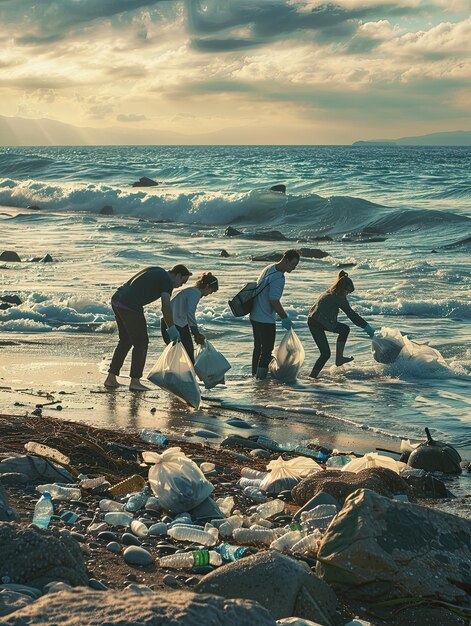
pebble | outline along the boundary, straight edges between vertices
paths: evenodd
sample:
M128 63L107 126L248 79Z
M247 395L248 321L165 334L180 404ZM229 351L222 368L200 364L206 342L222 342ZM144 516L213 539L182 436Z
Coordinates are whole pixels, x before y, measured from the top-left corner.
M199 582L199 578L196 576L192 576L188 578L185 581L187 585L191 586L195 586Z
M138 537L130 533L123 533L122 538L121 536L121 541L124 545L133 546L140 546L141 542Z
M153 563L153 557L151 553L141 547L133 546L129 546L124 552L123 556L125 561L129 564L138 565L148 565Z
M70 535L75 538L78 542L82 543L85 542L85 537L83 534L73 531L69 533L71 534Z
M51 593L56 593L62 591L68 591L73 590L71 586L61 581L52 581L44 586L42 590L44 594Z
M210 565L202 565L204 566L199 566L193 567L191 571L196 574L200 574L205 575L213 571L214 567Z
M291 501L292 499L291 490L283 490L285 491L281 491L277 496L277 498L282 500L285 501Z
M108 588L105 584L98 580L93 578L92 578L90 579L89 580L89 587L95 590L102 591L104 591L108 589Z
M13 583L4 583L0 585L0 590L4 589L25 595L27 595L34 599L34 600L40 597L42 594L41 590L37 588L25 585Z
M116 542L118 539L118 535L110 531L102 531L97 535L97 539L110 542Z
M195 430L194 435L203 438L220 438L221 436L213 431L205 429L200 429L196 431Z
M176 553L178 549L175 545L167 544L157 544L156 549L157 547L160 556L162 556Z
M95 542L88 542L90 543L88 545L90 549L98 549L100 546L100 544Z
M139 593L153 593L153 589L145 584L141 584L130 582L127 586L126 588Z
M170 575L165 575L162 580L163 583L168 586L174 588L179 587L179 583L177 579L174 576Z
M126 578L128 581L135 582L138 580L136 574L132 573L128 573L126 576Z
M106 546L107 551L118 554L119 553L121 552L121 547L118 542L112 541L113 542L109 542Z
M166 535L167 533L167 526L165 523L161 522L160 523L156 523L149 527L148 535Z
M251 450L250 455L255 457L268 459L272 458L269 452L265 450L261 449L255 449Z

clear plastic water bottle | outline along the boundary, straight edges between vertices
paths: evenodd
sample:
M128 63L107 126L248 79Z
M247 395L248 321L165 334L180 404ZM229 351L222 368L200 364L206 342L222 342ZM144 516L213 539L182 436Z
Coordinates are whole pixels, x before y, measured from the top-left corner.
M334 456L331 456L327 461L325 466L329 468L342 467L347 464L352 460L351 457L344 455L338 455Z
M148 498L150 493L150 489L147 484L141 491L130 496L126 503L125 508L126 511L135 512L145 507Z
M262 482L262 479L254 478L255 479L244 477L242 477L238 482L239 486L243 488L248 487L255 487L259 489Z
M40 443L34 442L27 442L25 446L26 451L32 454L43 457L58 463L62 465L69 465L70 461L70 458L59 451L46 445Z
M168 535L173 538L182 541L186 541L200 544L206 546L213 546L217 543L218 535L218 530L215 528L213 533L193 527L189 526L178 525L168 529Z
M291 553L296 554L304 555L305 554L316 554L318 547L318 543L321 539L322 535L320 531L316 529L314 532L305 536L291 547Z
M319 505L308 511L303 512L301 515L301 524L310 530L317 528L327 528L327 527L337 513L337 508L335 505L323 504L324 505Z
M141 430L140 434L140 438L144 441L158 445L163 446L167 446L169 442L167 437L159 431L155 429L145 429L147 428Z
M248 548L241 546L234 546L230 544L224 543L218 546L213 549L220 554L222 558L222 560L226 562L235 561L251 553Z
M193 552L173 554L159 558L159 566L164 568L183 569L191 568L195 566L208 565L213 565L217 566L222 564L222 556L216 551L198 550Z
M283 511L285 507L285 503L279 499L273 499L257 506L256 511L260 516L260 517L265 519Z
M99 506L100 510L106 512L123 511L125 507L124 503L117 502L113 500L104 498L99 501Z
M51 496L53 498L57 500L81 500L81 490L74 485L43 484L45 485L38 485L37 490L41 493L48 492Z
M132 520L130 526L131 532L136 536L141 538L146 537L149 531L148 530L147 526L142 522L138 520Z
M46 529L49 525L54 511L51 494L49 492L45 491L39 499L35 506L33 517L33 524L38 527Z
M117 511L115 512L109 512L105 514L104 519L107 524L114 526L129 526L133 520L133 516L131 514L124 512Z
M225 497L216 499L216 504L224 515L224 516L228 517L231 513L235 505L235 502L233 496L229 496Z
M303 533L299 530L296 530L287 532L273 541L270 545L270 549L277 550L281 552L289 552L294 545L300 541L304 537Z
M247 486L249 487L245 487L243 491L245 495L251 499L255 502L261 503L266 501L267 497L265 493L262 492L259 488L251 486Z
M233 535L234 541L241 544L256 545L264 545L268 546L277 538L277 534L271 529L262 528L258 529L252 528L241 528L234 530Z
M267 476L267 472L263 472L249 467L245 467L241 469L241 476L244 478L253 479L257 479L262 480Z
M264 436L258 436L256 442L274 451L283 451L283 450L279 443L272 439Z
M314 450L304 446L299 445L294 448L294 452L301 455L306 456L315 460L319 462L323 462L327 459L329 455L325 453L320 450Z
M231 536L236 528L241 528L243 524L243 518L238 515L233 515L225 520L219 527L219 533L223 538L227 538Z
M91 490L103 485L108 482L104 476L100 476L95 478L89 478L86 476L80 480L80 487L89 490Z

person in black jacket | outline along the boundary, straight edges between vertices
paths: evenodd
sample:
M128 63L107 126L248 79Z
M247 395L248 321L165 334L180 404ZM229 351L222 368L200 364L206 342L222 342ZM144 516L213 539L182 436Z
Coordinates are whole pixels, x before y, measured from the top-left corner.
M353 360L353 357L344 357L344 350L350 330L348 325L336 321L340 308L353 323L363 329L372 338L375 330L360 316L352 309L346 296L354 291L354 286L346 271L342 270L331 287L320 296L318 300L312 307L308 316L308 325L311 333L320 351L320 355L311 372L310 377L316 378L330 357L331 353L326 335L326 330L338 334L336 349L336 365L341 366Z

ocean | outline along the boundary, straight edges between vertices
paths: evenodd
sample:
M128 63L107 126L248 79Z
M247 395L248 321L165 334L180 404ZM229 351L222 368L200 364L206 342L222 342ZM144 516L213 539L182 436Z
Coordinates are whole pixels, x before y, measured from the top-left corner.
M471 366L470 333L471 149L463 147L319 146L125 146L97 147L0 147L0 206L20 209L37 204L41 211L0 212L0 250L16 250L23 259L51 255L56 263L28 263L0 265L0 295L18 294L23 304L0 312L1 340L41 338L45 345L68 338L96 360L98 386L117 339L109 300L115 288L144 266L185 263L195 275L210 270L219 278L220 291L201 301L197 317L203 331L232 364L224 386L205 393L228 404L289 411L299 417L297 436L313 410L389 435L423 440L426 425L436 438L448 441L466 455L471 452L470 378ZM254 280L267 263L252 261L250 257L294 247L319 248L329 254L321 259L302 259L297 270L287 276L283 302L304 345L307 357L297 384L254 383L250 377L251 329L248 318L234 319L226 303L248 280ZM307 378L318 353L306 324L307 313L318 295L334 281L340 267L345 267L356 285L349 302L374 328L396 328L416 342L428 344L440 352L446 363L381 365L372 360L370 339L353 324L345 354L355 356L352 363L337 369L331 360L316 383ZM163 346L159 329L160 308L150 305L147 309L151 338L148 366L152 366ZM224 236L227 225L247 232L279 230L288 241L268 241ZM133 188L131 183L146 175L160 183L157 187ZM272 185L283 183L287 188L286 195L267 191ZM104 205L112 205L114 216L98 215ZM222 248L231 256L220 257Z

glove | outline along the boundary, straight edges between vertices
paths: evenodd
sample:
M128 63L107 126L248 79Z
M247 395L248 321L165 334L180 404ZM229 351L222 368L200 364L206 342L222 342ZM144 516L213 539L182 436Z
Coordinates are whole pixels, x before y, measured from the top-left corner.
M374 327L373 329L368 323L363 329L368 335L371 338L373 338L375 331Z
M176 342L180 341L180 335L175 325L171 326L167 328L167 333L169 337L171 342Z
M293 327L293 323L289 317L288 317L281 319L281 324L284 329L287 330L287 331L292 329Z

